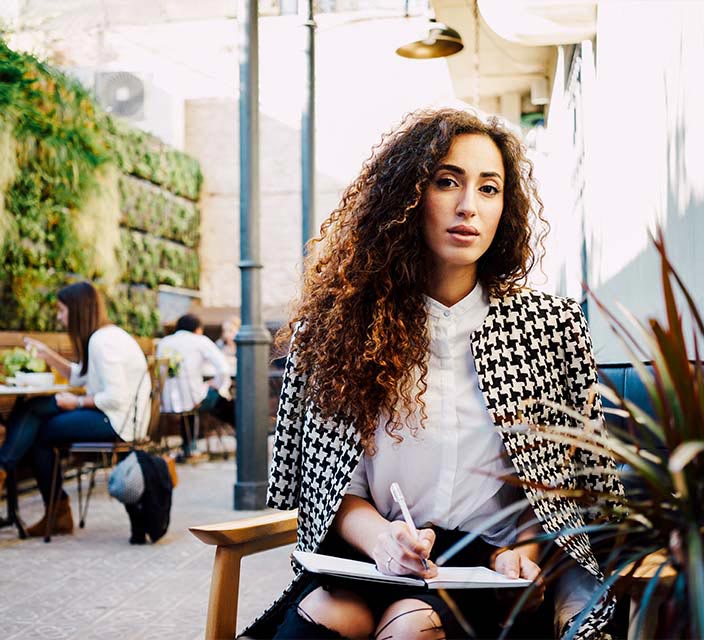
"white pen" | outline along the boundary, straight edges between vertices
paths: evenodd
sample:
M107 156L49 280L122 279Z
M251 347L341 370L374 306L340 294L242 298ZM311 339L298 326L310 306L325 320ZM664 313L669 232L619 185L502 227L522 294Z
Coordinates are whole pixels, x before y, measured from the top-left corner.
M399 485L394 481L390 486L390 490L393 498L400 506L405 521L413 536L417 537L418 533L407 505L405 498ZM425 570L429 569L426 559L422 558L422 563Z

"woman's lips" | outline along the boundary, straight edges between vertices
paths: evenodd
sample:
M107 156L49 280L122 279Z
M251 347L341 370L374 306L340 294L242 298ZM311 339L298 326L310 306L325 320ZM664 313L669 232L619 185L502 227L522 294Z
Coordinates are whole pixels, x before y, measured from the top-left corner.
M448 229L448 232L453 239L454 240L461 243L470 243L480 236L475 227L460 225Z

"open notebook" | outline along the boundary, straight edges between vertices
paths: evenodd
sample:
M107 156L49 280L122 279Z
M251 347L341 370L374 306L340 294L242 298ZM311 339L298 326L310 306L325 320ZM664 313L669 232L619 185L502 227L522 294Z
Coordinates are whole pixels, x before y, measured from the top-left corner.
M476 588L509 588L524 587L531 584L531 580L510 578L484 567L438 567L438 575L434 578L426 580L419 577L405 576L389 576L378 571L374 564L349 559L295 550L293 554L294 559L307 570L313 573L326 574L357 579L416 586L426 586L431 589Z

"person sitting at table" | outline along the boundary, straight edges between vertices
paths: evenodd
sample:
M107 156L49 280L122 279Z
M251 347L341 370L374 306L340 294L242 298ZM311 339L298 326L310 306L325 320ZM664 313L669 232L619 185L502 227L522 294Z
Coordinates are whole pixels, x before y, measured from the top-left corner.
M224 422L235 427L234 402L224 397L220 392L229 386L230 371L225 357L212 340L203 334L203 326L199 317L188 313L177 320L175 332L159 341L157 352L158 358L176 359L170 369L170 375L165 381L162 396L162 407L164 411L176 413L190 412L197 408L199 413L207 412ZM183 457L187 458L195 451L196 443L190 439L185 422L182 420ZM213 372L213 377L206 382L203 376L206 367ZM192 417L189 416L190 430L194 435Z
M32 350L61 376L68 379L71 386L85 387L85 396L63 391L54 396L38 397L17 403L10 416L5 441L0 449L0 483L27 453L31 456L35 475L45 506L45 513L41 520L26 530L29 536L45 535L55 459L55 447L77 442L109 442L138 440L144 437L148 428L151 384L146 359L137 342L125 331L109 322L101 295L90 282L78 282L62 288L57 293L57 318L66 328L78 359L78 363L68 361L42 342L28 337L24 338L27 349ZM73 533L73 518L68 496L62 488L62 473L58 474L54 497L57 501L52 535Z

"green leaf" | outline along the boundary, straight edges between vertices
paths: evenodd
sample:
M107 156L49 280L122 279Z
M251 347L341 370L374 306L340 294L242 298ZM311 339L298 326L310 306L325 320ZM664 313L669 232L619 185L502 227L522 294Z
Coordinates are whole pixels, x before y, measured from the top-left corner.
M671 453L668 468L673 473L679 473L700 453L704 450L704 441L688 441L680 445Z

